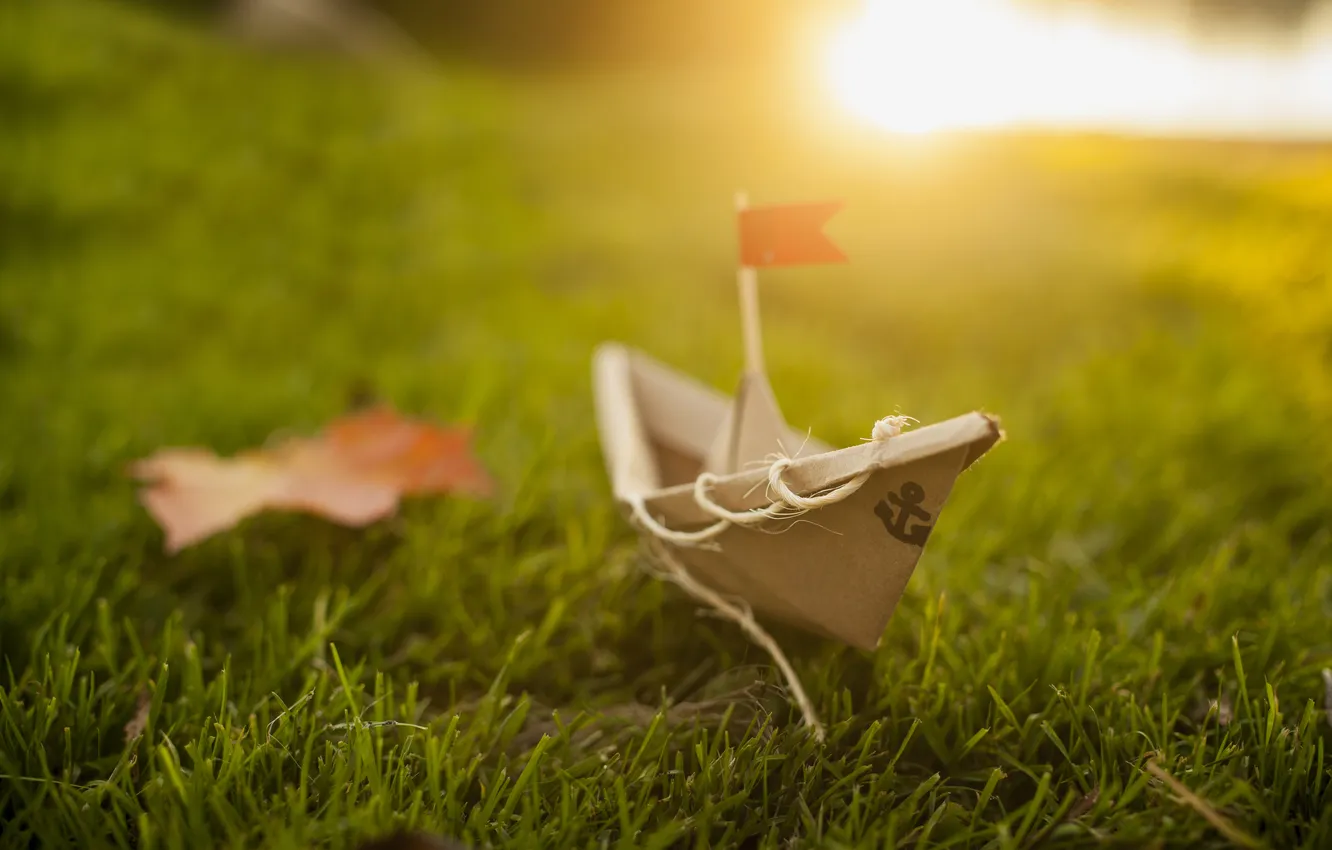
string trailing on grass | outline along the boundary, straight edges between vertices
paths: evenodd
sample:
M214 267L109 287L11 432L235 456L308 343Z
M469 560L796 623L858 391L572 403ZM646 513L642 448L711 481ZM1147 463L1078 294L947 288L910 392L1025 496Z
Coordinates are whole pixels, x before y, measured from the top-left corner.
M775 639L757 622L749 605L741 599L728 599L695 580L667 544L686 547L716 548L715 538L733 526L748 527L772 520L793 518L817 509L837 504L857 492L870 478L872 471L864 472L830 490L809 496L802 496L792 491L781 477L793 460L781 455L769 457L767 494L772 503L763 507L742 511L731 511L712 500L708 491L718 478L710 473L702 473L695 479L693 496L700 509L719 519L716 523L696 531L678 531L665 526L650 515L641 496L632 497L629 502L637 523L650 534L646 547L649 570L658 578L673 583L714 610L720 616L737 624L748 637L770 655L781 672L806 724L820 743L826 739L826 731L789 660ZM880 442L900 435L909 417L890 416L876 421L870 440Z
M1210 804L1192 791L1158 764L1154 755L1148 759L1144 766L1145 770L1169 788L1180 802L1194 810L1200 815L1229 841L1236 846L1257 850L1263 846L1257 839L1237 827Z
M777 642L756 620L750 607L742 600L728 599L698 582L662 542L654 539L647 542L649 570L658 578L675 584L687 593L707 605L720 616L737 624L751 640L769 654L783 676L806 724L820 743L826 741L826 731L818 716L810 699L793 667Z

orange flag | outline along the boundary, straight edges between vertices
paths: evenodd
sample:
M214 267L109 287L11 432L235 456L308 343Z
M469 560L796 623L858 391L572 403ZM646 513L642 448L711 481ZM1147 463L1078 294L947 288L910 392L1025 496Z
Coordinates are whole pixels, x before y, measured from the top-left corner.
M739 211L740 255L741 265L751 267L769 267L808 264L845 262L848 258L822 231L823 226L843 205L841 201L748 208Z

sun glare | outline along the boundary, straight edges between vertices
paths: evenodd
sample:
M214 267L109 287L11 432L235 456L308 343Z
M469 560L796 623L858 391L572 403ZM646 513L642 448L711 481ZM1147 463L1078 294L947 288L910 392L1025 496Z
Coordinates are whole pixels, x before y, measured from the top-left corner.
M1023 126L1046 126L1157 131L1327 133L1332 127L1332 37L1277 51L1258 46L1205 48L1170 27L1155 31L1107 17L1103 9L1075 2L1034 8L1006 0L871 0L861 14L835 34L828 59L829 82L837 99L852 112L891 132L917 134L943 130Z

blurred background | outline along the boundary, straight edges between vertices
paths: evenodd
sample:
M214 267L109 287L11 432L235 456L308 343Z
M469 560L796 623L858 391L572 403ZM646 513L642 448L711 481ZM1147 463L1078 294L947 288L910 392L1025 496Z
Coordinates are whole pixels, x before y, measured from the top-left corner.
M1332 601L1328 431L1332 416L1332 4L1310 0L764 0L644 2L605 0L12 0L0 3L0 440L0 636L6 659L63 656L69 646L119 676L111 622L162 637L162 656L247 672L245 705L292 693L310 655L325 644L450 706L498 677L554 706L656 700L755 656L740 634L691 622L688 604L629 568L633 534L612 506L592 422L590 353L615 338L727 390L740 374L733 193L745 189L754 203L845 199L829 230L851 263L764 273L760 285L769 374L788 421L836 445L853 445L895 410L928 423L978 408L1001 414L1010 439L964 478L874 658L818 647L819 692L841 705L914 716L925 636L943 629L938 669L970 689L992 671L1024 717L1059 684L1080 681L1103 634L1109 654L1090 694L1143 707L1214 697L1238 646L1254 684L1269 674L1290 706L1322 699ZM262 517L168 561L123 469L162 446L203 445L227 455L283 433L312 433L368 392L414 416L475 425L478 451L501 485L496 502L418 501L385 525L351 533L306 517ZM130 716L147 661L117 694L116 724ZM940 689L937 711L964 710Z
M517 471L546 434L562 434L593 491L600 485L585 369L594 344L622 338L723 387L739 369L732 196L740 188L757 203L843 197L848 204L829 229L853 259L850 265L767 274L762 297L774 383L792 421L844 441L894 406L927 421L979 406L1041 419L1056 388L1085 380L1082 365L1161 337L1188 351L1195 333L1237 335L1243 368L1272 368L1301 405L1322 410L1330 339L1332 157L1332 4L1315 0L980 0L682 3L374 0L49 0L0 10L0 351L10 351L5 386L43 414L14 416L15 440L58 432L52 452L93 442L104 462L166 443L248 446L276 422L311 428L342 407L350 384L453 418L498 418L483 435ZM1127 382L1148 388L1158 371L1126 364Z
M732 3L622 4L601 0L551 4L506 0L483 4L417 0L156 0L166 8L199 18L226 21L246 35L275 44L336 46L348 50L417 51L523 68L658 66L706 63L756 67L797 79L823 78L843 106L887 131L922 132L982 127L1023 126L1251 136L1320 136L1332 128L1327 90L1332 83L1332 6L1323 0L947 0L931 3L870 0L789 3L778 8L753 0Z
M188 440L228 446L251 441L259 422L314 421L339 407L348 383L365 380L389 397L478 417L493 397L517 390L531 401L494 430L522 442L531 429L567 428L588 450L586 360L596 341L619 336L725 387L738 369L731 196L743 188L756 203L838 197L849 203L830 229L853 259L846 267L787 270L765 277L763 299L775 383L793 419L848 439L887 405L930 419L980 405L1016 410L1090 355L1124 350L1151 333L1234 326L1305 400L1325 395L1332 190L1332 3L1304 0L979 0L685 3L370 0L53 0L5 5L0 43L0 179L0 347L29 365L8 375L12 390L52 406L49 419L122 448ZM81 401L58 410L51 385Z

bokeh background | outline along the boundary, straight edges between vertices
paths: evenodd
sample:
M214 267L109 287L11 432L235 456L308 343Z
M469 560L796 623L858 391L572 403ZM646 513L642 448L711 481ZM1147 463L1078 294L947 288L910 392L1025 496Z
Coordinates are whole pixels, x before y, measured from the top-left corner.
M0 644L7 671L0 745L0 811L15 842L153 833L165 842L340 846L399 822L521 847L539 822L545 844L583 846L631 821L658 840L765 841L815 833L853 845L936 823L986 840L1054 827L1098 784L1084 820L1137 846L1161 836L1187 847L1216 837L1135 767L1150 750L1243 829L1283 847L1332 837L1321 748L1332 593L1328 428L1332 411L1332 19L1328 2L953 0L892 3L329 0L44 0L0 4ZM617 338L724 389L740 370L732 193L741 188L756 202L845 199L830 231L852 262L763 275L762 300L771 381L791 423L845 446L893 411L929 422L978 408L1002 415L1010 439L963 478L878 652L869 656L780 632L839 743L815 756L792 736L781 698L765 702L784 732L741 743L736 787L710 777L709 719L650 714L662 700L696 705L773 674L745 639L633 569L633 536L612 507L591 419L590 354L599 341ZM162 446L201 445L229 454L281 433L310 433L368 393L414 415L469 424L502 492L494 502L416 501L392 522L354 533L305 516L265 516L169 559L124 467ZM600 760L571 732L536 754L528 791L493 804L535 742L517 731L554 708L631 719L603 733L696 782L690 791ZM154 710L142 757L121 731L147 692ZM419 725L415 739L383 726L330 734L350 714ZM244 770L213 778L203 767L208 746L243 756ZM675 802L626 810L615 781ZM854 797L842 779L867 764L882 782ZM442 770L451 794L410 801ZM183 765L199 793L165 793ZM811 802L759 794L769 783Z

